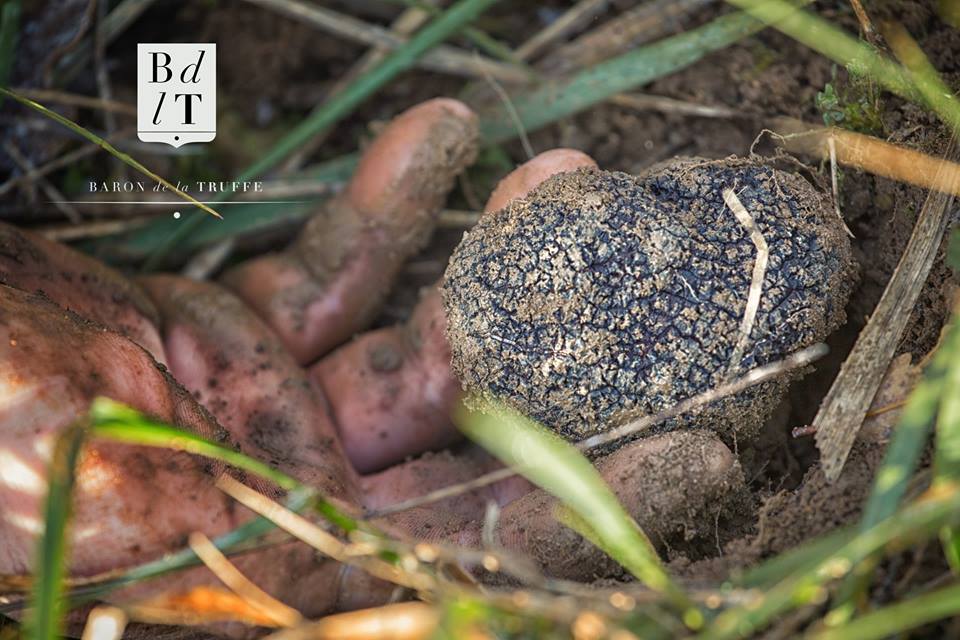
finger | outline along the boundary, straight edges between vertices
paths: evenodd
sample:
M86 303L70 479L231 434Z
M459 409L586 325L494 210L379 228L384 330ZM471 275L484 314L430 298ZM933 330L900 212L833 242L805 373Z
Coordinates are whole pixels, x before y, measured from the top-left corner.
M223 281L271 325L300 364L311 362L362 329L373 319L399 270L408 257L423 247L432 231L436 217L457 174L472 161L475 154L477 127L475 115L461 103L448 99L435 99L414 107L397 117L366 151L347 190L308 223L296 241L285 252L250 261L226 273Z
M658 549L687 550L699 554L716 546L718 517L734 508L745 492L743 475L735 456L711 433L704 431L678 431L637 440L598 460L597 468L620 502ZM527 554L538 562L547 575L574 580L589 580L604 575L614 575L618 570L615 562L579 535L559 522L555 517L557 501L545 492L537 490L526 495L503 508L497 530L498 541L506 548Z
M236 297L217 285L174 276L149 276L140 281L159 309L163 322L163 337L172 373L213 415L247 454L269 463L334 498L354 500L356 496L355 477L345 457L322 394L288 353L274 333Z
M5 552L0 555L0 574L23 574L32 565L35 537L42 529L41 505L46 489L46 470L57 436L88 413L90 401L98 395L108 396L158 418L212 438L216 427L182 388L175 384L145 351L122 336L71 315L45 298L0 285L0 414L0 507L0 539ZM232 524L226 500L213 487L211 477L197 458L170 451L93 441L88 444L77 471L71 532L74 539L70 570L83 575L135 564L173 550L181 543L185 531L196 529L216 534Z
M325 390L349 458L361 473L370 473L400 462L409 456L444 447L461 438L450 419L450 414L460 395L460 383L450 369L450 351L446 336L446 318L437 288L432 287L424 293L408 324L364 334L325 357L311 368L311 375ZM525 195L541 181L554 173L584 166L595 166L594 161L580 151L558 149L540 154L504 178L490 199L505 202Z
M416 453L448 446L460 436L449 424L449 411L461 393L459 383L451 374L449 366L450 354L444 333L446 325L438 290L429 288L406 324L367 333L319 361L310 371L312 378L318 382L328 398L348 456L355 468L362 473L375 472Z
M500 462L477 446L467 446L455 452L445 451L430 453L362 479L364 507L374 512L435 491L470 482L480 476L502 467ZM489 502L503 506L529 492L534 487L521 476L513 476L504 480L445 499L429 503L429 510L457 516L466 520L477 520L482 518ZM410 528L400 521L399 526L408 532Z
M515 199L523 197L545 180L553 175L581 168L596 168L597 164L589 155L577 150L565 148L558 148L543 152L514 170L499 182L487 202L484 211L489 212L499 210Z
M626 510L659 550L686 551L695 556L714 549L720 534L717 528L730 516L735 517L748 495L740 466L731 451L711 433L704 431L684 431L657 435L630 443L597 461L598 471ZM418 540L480 548L485 500L492 498L502 507L494 533L496 543L508 550L523 553L537 562L547 576L583 581L616 575L622 570L614 560L557 519L558 500L542 489L511 496L509 487L502 495L467 494L397 513L380 521ZM390 483L398 485L398 492L414 490L419 482L430 490L470 479L492 468L488 463L468 457L430 456L418 464L408 463L364 480L373 505L394 499Z
M62 307L114 330L128 337L151 353L157 361L164 362L165 357L156 327L157 312L142 291L118 272L100 262L60 244L47 240L40 236L0 222L0 283L31 293L41 293Z
M46 475L57 436L87 414L92 397L109 396L155 418L232 446L213 418L143 350L121 335L67 313L46 298L0 285L0 539L0 575L24 575L33 572L38 538L43 530L43 500L47 492ZM70 530L69 576L86 576L133 567L182 549L188 533L198 530L213 538L235 528L254 515L235 504L214 486L214 479L224 466L197 457L167 449L118 444L101 440L87 441L76 470ZM336 604L337 570L335 563L318 560L313 549L303 544L285 544L235 558L238 568L265 590L311 616L327 612ZM106 599L121 604L159 593L183 591L193 586L217 584L217 580L206 568L195 568L113 592Z

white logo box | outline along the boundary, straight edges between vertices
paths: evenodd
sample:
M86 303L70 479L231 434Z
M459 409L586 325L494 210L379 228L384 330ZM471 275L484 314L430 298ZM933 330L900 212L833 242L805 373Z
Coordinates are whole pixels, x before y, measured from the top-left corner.
M138 136L141 141L165 143L177 147L188 143L213 141L216 135L216 43L139 43L137 54L137 108Z

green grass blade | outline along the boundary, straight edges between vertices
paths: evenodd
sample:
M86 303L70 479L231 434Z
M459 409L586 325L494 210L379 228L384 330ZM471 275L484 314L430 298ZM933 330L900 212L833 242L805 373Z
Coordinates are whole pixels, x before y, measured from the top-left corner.
M932 110L955 132L960 132L960 105L923 53L900 25L891 26L891 44L898 44L895 48L904 65L900 65L882 55L874 48L817 16L798 10L796 6L782 0L727 0L729 2L814 50L844 66L856 74L867 77L900 96L923 104Z
M856 533L851 527L837 530L797 547L781 553L763 562L748 569L731 580L732 585L742 588L763 588L783 580L789 576L808 571L849 542Z
M0 86L9 86L9 80L12 72L19 33L20 9L20 0L8 0L0 10ZM0 95L0 107L4 101L4 97Z
M261 176L273 168L315 136L325 131L352 112L361 103L402 72L412 67L417 60L435 46L457 32L480 14L499 0L459 0L376 66L358 77L331 100L321 105L302 122L279 141L258 160L246 168L235 180L240 181L251 180ZM143 266L146 271L152 269L160 264L169 250L191 234L197 231L206 220L196 215L185 218L178 229L161 243ZM217 200L229 198L229 194L222 192Z
M960 521L960 490L953 486L923 500L918 500L870 529L859 533L839 549L808 570L792 574L773 587L757 592L754 601L730 609L719 615L698 637L711 640L731 640L735 638L748 637L765 627L778 616L796 608L821 602L825 595L825 585L850 573L862 562L874 556L892 544L901 549L906 545L932 539L944 526L956 526Z
M85 429L79 425L64 432L58 437L48 472L48 490L44 510L44 529L37 548L31 606L25 624L25 636L33 640L53 640L62 637L64 608L63 601L63 582L67 565L67 527L70 516L76 465L85 436Z
M938 353L939 357L949 366L944 378L936 426L936 442L934 462L934 481L955 484L960 483L960 339L954 334L960 334L957 328L958 323L955 319L949 330L950 334L941 349L942 355Z
M514 65L526 71L532 78L536 78L537 71L515 56L511 49L505 44L497 40L482 30L472 26L468 26L461 30L463 36L477 46L477 48L493 57ZM416 8L431 16L435 16L441 12L440 8L423 0L388 0L392 3L411 8Z
M232 449L212 442L193 433L154 421L130 407L107 398L99 397L94 400L91 409L91 434L124 443L179 450L216 459L269 480L287 491L307 489L298 480L260 461ZM361 527L357 520L345 514L321 496L317 496L317 509L331 522L348 532Z
M302 486L298 481L266 464L227 447L216 444L192 433L154 421L130 407L104 397L98 397L93 402L90 413L92 422L91 426L93 434L118 442L177 450L216 459L267 479L288 491Z
M946 377L936 424L936 439L933 484L938 485L960 485L960 351L952 353ZM941 541L947 561L955 575L960 575L960 532L952 528L945 528L941 533Z
M118 150L111 144L102 138L58 113L47 108L4 87L0 87L0 95L8 96L25 106L30 108L55 121L100 147L129 166L161 184L180 197L218 219L223 218L219 213L207 205L200 202L171 183L150 170L131 156Z
M955 320L948 329L944 341L907 401L876 476L859 524L860 531L865 532L894 514L906 492L911 477L917 466L937 416L950 364L960 353L960 335ZM851 618L854 613L856 597L867 583L875 563L868 560L846 578L837 595L835 605L828 617L830 623L839 624Z
M469 437L536 484L555 496L583 522L588 524L601 548L652 589L662 592L683 608L692 608L692 604L669 576L648 539L618 501L592 464L573 446L557 437L534 422L505 407L486 404L483 411L459 411L455 417L456 424Z
M901 24L893 24L888 30L887 36L889 43L907 71L909 77L924 101L950 128L955 136L960 134L960 107L953 93L946 85L927 57Z
M525 131L531 131L583 110L618 93L630 90L693 64L709 53L723 48L763 28L764 24L747 15L736 13L718 18L703 26L632 51L596 65L566 78L543 83L529 90L516 93L510 97ZM481 113L481 133L484 144L496 144L517 136L516 127L505 105L499 104L489 111Z
M726 0L732 4L810 48L846 67L855 73L869 77L896 94L908 99L917 98L913 85L900 65L880 55L874 48L818 17L798 9L798 5L782 0Z
M946 381L946 375L952 362L960 356L960 324L954 318L947 330L944 340L925 372L923 377L909 397L893 435L882 465L877 474L871 494L866 504L860 524L861 532L866 530L893 514L906 490L910 477L916 467L930 431L936 418Z
M925 624L960 614L960 585L952 585L927 594L908 599L867 614L842 626L812 634L809 640L845 640L853 638L860 640L871 640L892 637Z

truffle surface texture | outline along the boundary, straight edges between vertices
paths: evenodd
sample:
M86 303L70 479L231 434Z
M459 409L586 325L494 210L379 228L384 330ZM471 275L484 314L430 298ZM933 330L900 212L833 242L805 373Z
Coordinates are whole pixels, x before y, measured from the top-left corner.
M821 340L842 322L854 272L849 242L829 200L801 177L743 158L714 161L689 158L666 162L640 176L586 169L553 176L524 198L486 216L463 239L449 263L442 286L454 370L467 391L502 401L574 441L607 429L636 416L655 413L750 370ZM660 427L707 427L727 436L752 436L782 397L785 379L764 384ZM722 198L726 188L732 188L770 247L759 306L740 366L732 365L758 251L748 232Z

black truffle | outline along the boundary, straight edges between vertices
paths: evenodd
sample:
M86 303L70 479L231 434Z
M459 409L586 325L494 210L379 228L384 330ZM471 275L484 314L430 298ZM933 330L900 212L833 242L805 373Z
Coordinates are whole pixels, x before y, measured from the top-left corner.
M746 371L821 340L842 322L854 272L847 236L828 199L800 177L751 160L677 159L639 176L585 169L552 177L523 199L485 217L463 239L450 261L442 286L454 369L467 391L501 400L574 441L610 428L637 414L654 413ZM665 426L705 426L724 434L758 429L783 393L786 381L768 383ZM768 243L769 255L759 307L742 360L735 370L732 364L758 249L721 194L732 187Z

